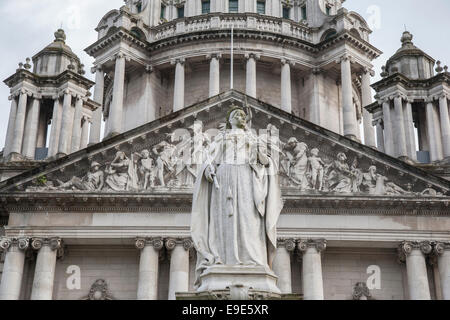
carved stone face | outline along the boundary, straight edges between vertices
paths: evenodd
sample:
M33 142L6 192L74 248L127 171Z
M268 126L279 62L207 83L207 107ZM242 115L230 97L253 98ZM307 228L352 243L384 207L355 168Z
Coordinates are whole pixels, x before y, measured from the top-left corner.
M231 113L229 121L230 123L232 128L235 129L235 128L244 129L246 126L246 115L244 111L239 109Z
M149 158L149 151L147 150L143 150L141 154L142 158L146 159Z

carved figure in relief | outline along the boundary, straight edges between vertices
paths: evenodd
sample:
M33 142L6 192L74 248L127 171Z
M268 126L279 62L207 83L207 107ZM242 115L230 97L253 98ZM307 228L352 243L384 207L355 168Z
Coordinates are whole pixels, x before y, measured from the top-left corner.
M366 192L370 194L375 194L378 177L376 176L378 176L376 172L377 170L376 166L370 166L368 172L362 173L361 191Z
M165 170L167 170L171 174L175 172L174 165L175 165L174 160L174 156L176 148L175 146L165 141L163 141L157 145L153 147L153 153L157 156L156 163L156 177L161 187L166 187Z
M352 181L352 185L351 192L356 193L360 192L360 187L362 183L363 178L363 174L361 169L358 168L358 162L356 158L355 158L350 169L352 175L351 179Z
M289 172L289 177L296 185L300 186L300 190L304 190L308 188L308 182L306 173L308 168L308 158L307 153L308 147L304 142L299 142L295 137L290 138L284 148L291 151L286 153L289 160L288 164Z
M73 177L72 179L65 183L57 179L58 185L59 183L58 189L68 189L86 191L99 191L103 189L104 183L104 172L100 170L101 165L97 162L93 161L90 166L90 170L83 178Z
M139 185L143 190L147 190L149 186L153 188L155 184L156 173L154 160L150 156L150 152L146 148L139 153L135 153L135 158L137 158L137 166L139 174Z
M323 187L324 169L325 164L319 156L319 150L316 148L314 148L310 151L311 155L308 159L309 163L310 163L311 173L311 182L312 188L321 191ZM317 178L319 183L318 189L317 186Z
M352 178L354 178L354 175L350 169L349 165L347 163L347 157L343 152L337 154L337 160L335 160L330 168L330 171L328 175L328 179L329 191L341 193L352 193Z
M124 152L118 151L115 156L114 160L109 164L106 171L107 177L105 182L106 186L106 189L110 189L114 191L129 191L137 189L136 173L134 169L133 161L128 158Z

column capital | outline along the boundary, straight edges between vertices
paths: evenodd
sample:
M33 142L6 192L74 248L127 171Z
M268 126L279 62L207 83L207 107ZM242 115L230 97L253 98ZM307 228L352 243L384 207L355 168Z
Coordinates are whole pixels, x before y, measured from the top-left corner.
M222 54L220 53L211 53L206 55L206 59L209 61L214 58L220 60L222 58Z
M389 96L389 100L392 100L400 98L404 100L407 100L407 98L404 94L400 92L397 92Z
M375 75L375 71L371 68L365 67L361 70L360 74L363 75L369 74L372 77L376 76Z
M303 240L303 239L298 241L298 248L301 252L305 252L308 248L314 248L318 251L316 252L321 252L325 250L326 248L326 243L327 243L326 239L307 239Z
M103 65L96 65L91 68L91 73L94 74L97 72L102 72L103 70Z
M337 64L339 64L345 61L350 61L348 62L353 63L355 62L354 58L350 55L349 54L345 54L341 56L336 59L335 62Z
M317 75L323 73L324 71L323 69L316 67L315 67L311 69L311 72L313 75Z
M170 61L171 65L174 65L179 64L184 65L186 63L186 59L184 57L182 58L177 58L173 59Z
M146 65L145 68L146 73L153 73L154 71L154 66L152 65Z
M292 238L279 238L277 241L277 247L284 247L287 251L292 252L295 250L296 244L296 240Z
M130 59L130 58L126 56L123 52L119 52L113 56L112 59L112 60L123 59Z
M145 238L141 237L137 237L136 240L135 245L137 249L141 250L145 248L147 246L153 246L155 250L161 250L164 246L164 242L162 238L160 237L147 237Z
M383 126L384 122L382 118L379 118L375 120L374 119L373 124L377 126L378 125Z
M435 99L435 97L428 97L424 99L424 102L428 104L431 103L433 103Z
M256 60L259 60L261 57L262 56L258 53L247 52L244 56L247 61L249 59L252 58Z
M189 251L192 247L193 249L193 242L191 238L169 238L165 239L165 246L167 250L172 251L177 246L183 246L183 248L187 251Z
M432 245L430 241L403 241L399 246L398 250L399 254L400 261L404 261L406 257L410 255L413 250L419 250L425 255L429 255L432 251Z
M439 256L443 254L446 251L450 251L450 242L436 242L433 247L434 251L435 254Z
M39 250L44 246L49 246L53 251L62 249L63 243L62 239L57 237L53 237L51 238L32 238L31 241L31 247L35 250Z
M279 60L281 61L280 62L282 66L287 65L291 66L291 67L295 66L295 62L292 61L284 58L283 58Z
M10 238L4 237L0 239L0 248L1 248L6 251L13 246L16 246L21 250L25 251L29 246L30 238L26 237L14 238Z
M441 92L443 93L438 94L438 99L450 99L450 94L446 92Z

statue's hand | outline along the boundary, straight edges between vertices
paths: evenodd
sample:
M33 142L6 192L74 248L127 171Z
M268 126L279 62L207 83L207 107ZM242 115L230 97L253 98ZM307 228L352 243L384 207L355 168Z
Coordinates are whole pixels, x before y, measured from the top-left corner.
M205 178L209 181L207 182L213 183L214 181L214 174L215 174L212 169L211 166L207 166L209 167L206 167L205 172Z

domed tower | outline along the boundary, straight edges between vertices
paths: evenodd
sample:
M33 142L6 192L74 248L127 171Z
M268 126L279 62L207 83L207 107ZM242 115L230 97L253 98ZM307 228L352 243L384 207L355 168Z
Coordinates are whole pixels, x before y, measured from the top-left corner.
M193 0L165 1L128 0L122 8L108 12L97 26L98 41L87 48L86 52L95 58L96 86L94 100L103 105L103 116L106 121L104 137L111 137L231 89L242 92L339 134L361 141L360 126L364 122L364 139L367 146L376 147L371 115L363 107L372 103L370 80L373 74L371 61L382 53L369 43L370 29L362 17L342 7L343 0L312 0L296 1L274 0ZM90 143L100 142L101 113L94 117Z
M374 115L374 119L377 126L378 145L383 147L387 154L397 157L425 163L434 162L450 157L450 129L448 103L450 88L448 68L442 68L439 61L434 71L435 60L413 44L413 35L406 30L401 37L402 46L387 62L381 73L383 79L372 86L377 92L377 102L368 108ZM418 144L416 146L416 135Z
M30 64L31 60L27 57L26 64L20 63L16 73L4 81L7 86L11 88L11 108L3 157L5 161L13 160L28 161L41 160L58 155L62 156L86 147L92 113L99 106L89 99L90 94L89 89L95 84L84 77L83 65L79 59L65 42L66 36L63 30L59 29L55 33L55 40L32 58L33 68Z

